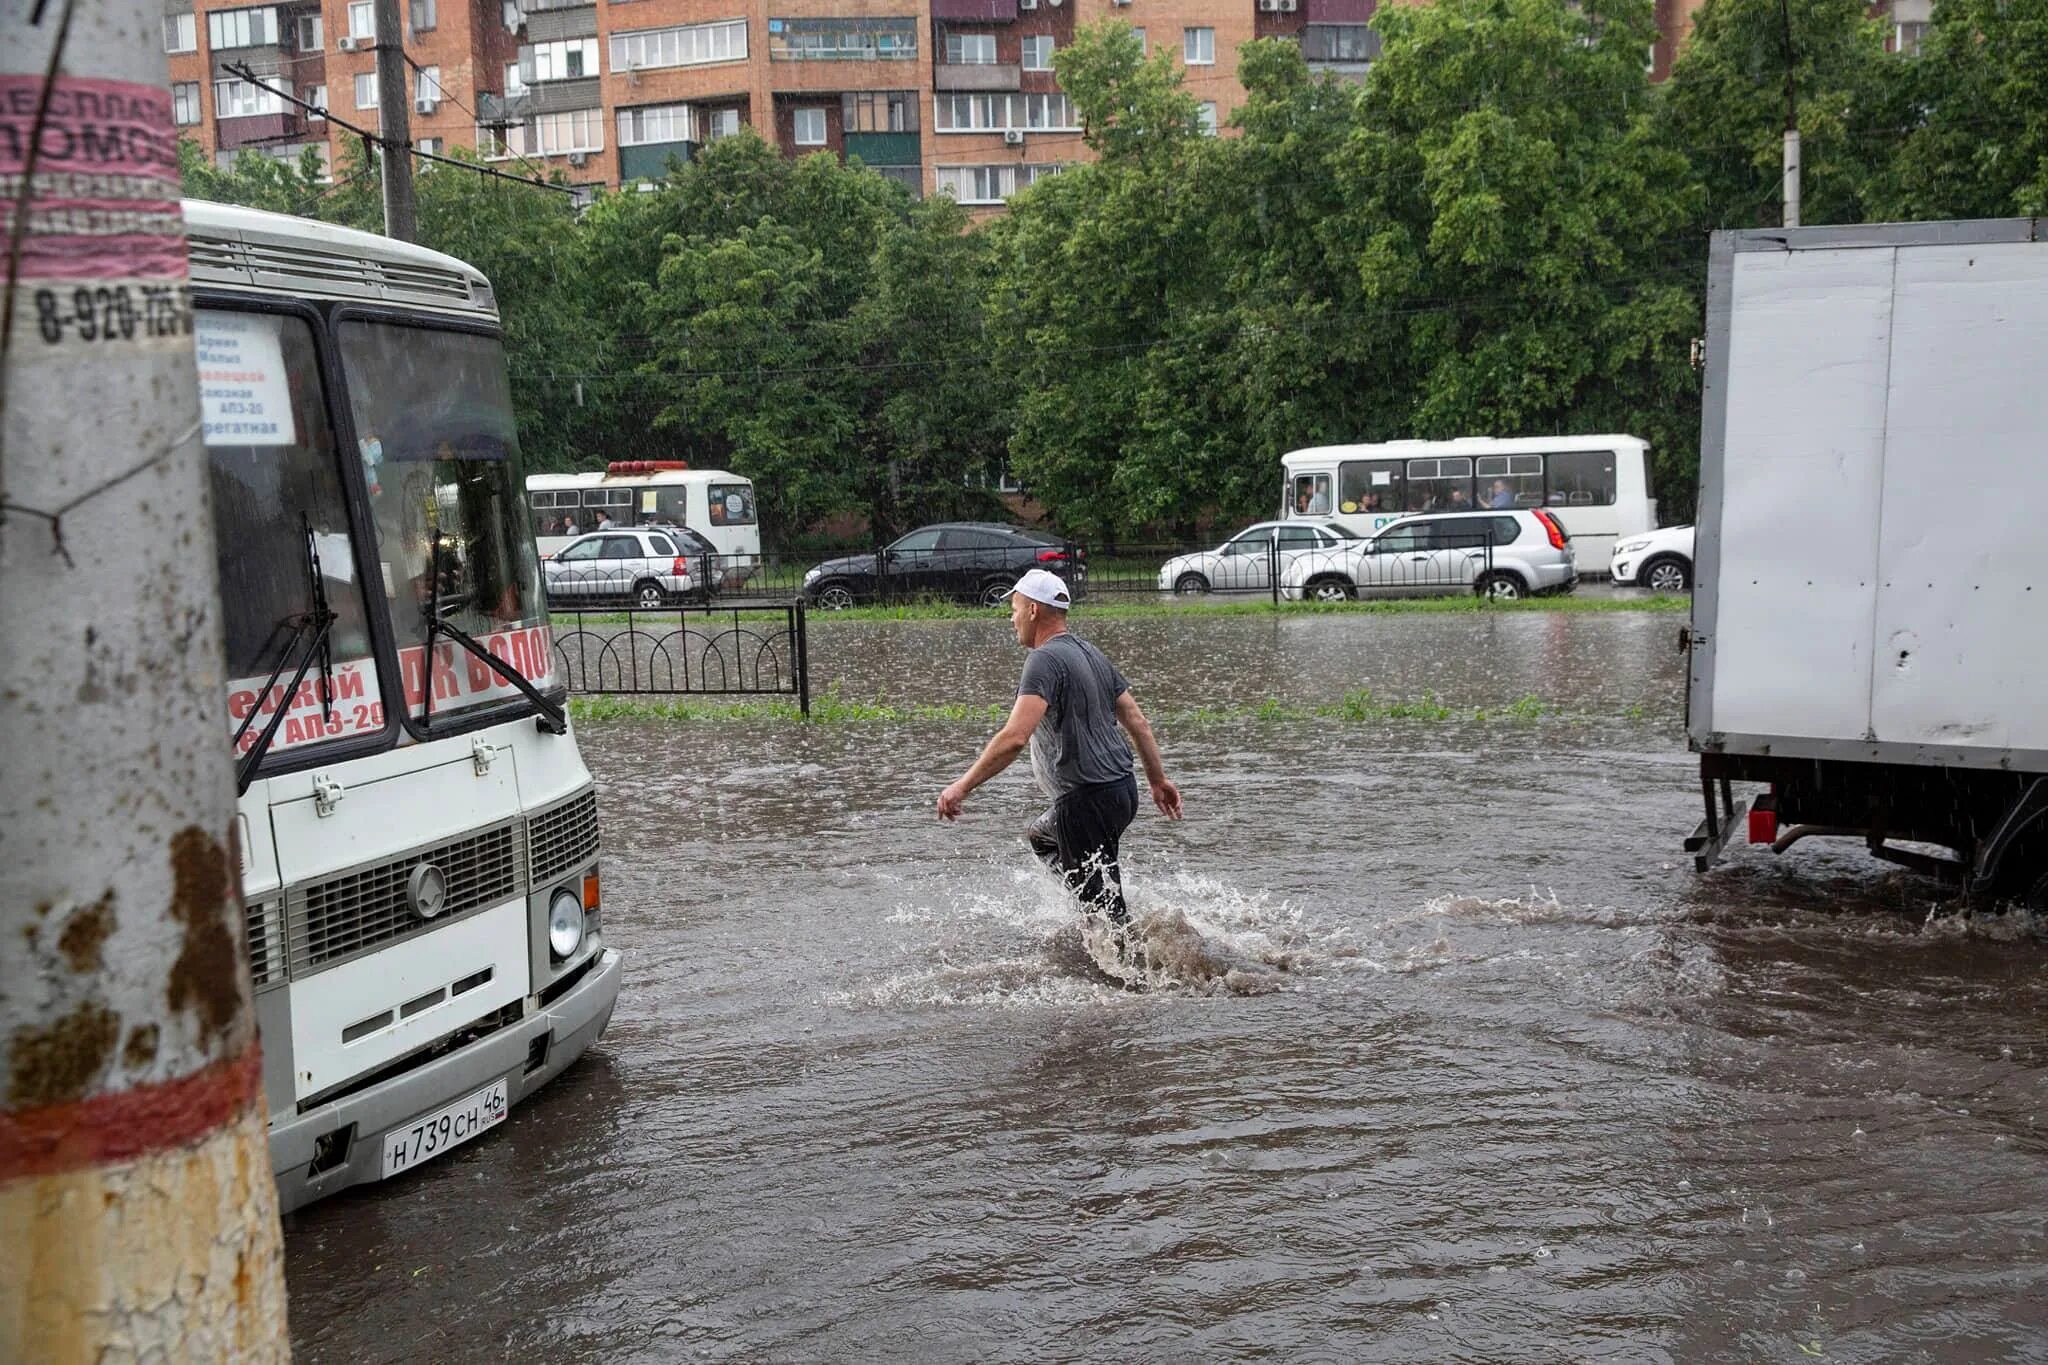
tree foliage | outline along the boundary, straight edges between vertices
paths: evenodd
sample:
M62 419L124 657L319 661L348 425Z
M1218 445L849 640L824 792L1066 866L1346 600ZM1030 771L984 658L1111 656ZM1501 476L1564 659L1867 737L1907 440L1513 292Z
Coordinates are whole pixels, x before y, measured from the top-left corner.
M1383 53L1362 84L1314 75L1293 43L1256 40L1239 53L1245 99L1225 137L1210 137L1176 64L1116 19L1082 29L1054 61L1093 157L1016 195L1007 213L978 229L946 198L917 202L874 173L821 156L790 160L749 133L712 143L649 192L609 193L579 212L566 195L441 168L418 177L421 241L482 267L498 290L525 448L536 467L587 468L618 458L679 458L755 478L771 533L785 538L849 513L888 533L936 518L994 512L985 477L1007 463L1064 530L1103 541L1269 511L1282 452L1317 444L1415 437L1626 431L1649 438L1666 515L1691 512L1699 411L1688 343L1701 332L1707 233L1777 223L1788 66L1804 145L1805 222L2048 214L2048 0L1941 0L1920 56L1895 55L1861 0L1707 0L1668 83L1648 81L1651 0L1439 0L1380 10ZM223 171L185 148L188 193L375 228L376 176L352 158L324 185L318 163L245 154Z

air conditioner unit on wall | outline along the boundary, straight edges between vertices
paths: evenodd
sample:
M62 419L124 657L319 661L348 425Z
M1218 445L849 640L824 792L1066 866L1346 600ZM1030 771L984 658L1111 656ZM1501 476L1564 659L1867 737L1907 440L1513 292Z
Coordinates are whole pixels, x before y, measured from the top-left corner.
M580 167L586 165L589 153L580 151L567 153L567 162L574 167Z
M337 39L337 50L344 52L353 52L357 50L359 45L359 40L351 36L342 36Z
M432 115L438 110L438 101L433 99L420 99L415 101L415 112L421 115Z
M1003 141L1006 146L1022 146L1025 141L1025 135L1022 129L1008 129L1003 132Z

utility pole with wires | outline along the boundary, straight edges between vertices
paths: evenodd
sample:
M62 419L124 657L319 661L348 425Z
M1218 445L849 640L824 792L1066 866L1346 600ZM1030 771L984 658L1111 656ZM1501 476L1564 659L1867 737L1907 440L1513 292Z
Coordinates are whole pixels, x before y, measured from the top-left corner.
M0 302L0 716L0 1229L0 1361L277 1360L288 1357L281 1238L242 919L221 618L176 143L159 0L0 0L0 224L7 270Z
M383 203L386 235L398 241L413 242L417 234L410 132L410 87L403 44L405 35L399 0L375 0L374 10Z
M1782 194L1783 204L1782 225L1787 227L1801 226L1801 152L1795 72L1796 58L1788 0L1781 0L1785 65L1786 108L1782 156Z

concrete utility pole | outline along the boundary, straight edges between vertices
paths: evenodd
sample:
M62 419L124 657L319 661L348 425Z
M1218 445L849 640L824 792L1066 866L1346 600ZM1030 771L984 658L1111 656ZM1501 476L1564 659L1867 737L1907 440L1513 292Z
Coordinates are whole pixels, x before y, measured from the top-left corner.
M1797 227L1801 225L1801 149L1796 90L1795 67L1796 58L1788 0L1781 0L1785 56L1786 111L1782 155L1782 226Z
M386 236L410 243L417 237L410 142L411 83L404 58L404 29L398 0L374 0L379 127L382 140L381 155L383 203Z
M240 911L220 622L161 6L156 0L0 0L0 221L8 266L0 314L0 1229L0 1361L275 1360L288 1355L277 1204L270 1168Z

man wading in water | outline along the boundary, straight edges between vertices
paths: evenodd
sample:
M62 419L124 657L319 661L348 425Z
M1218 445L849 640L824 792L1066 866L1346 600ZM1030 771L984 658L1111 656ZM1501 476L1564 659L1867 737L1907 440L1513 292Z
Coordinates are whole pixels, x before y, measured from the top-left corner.
M1155 738L1125 679L1098 648L1067 632L1068 587L1056 574L1036 568L1026 573L1012 590L1011 621L1019 643L1029 650L1011 715L968 771L941 792L936 806L940 819L955 821L968 794L1008 766L1029 745L1036 780L1054 805L1029 827L1025 837L1039 857L1058 870L1089 913L1101 913L1120 930L1128 921L1118 863L1120 837L1135 815L1137 800L1131 749L1117 729L1127 731L1142 761L1155 805L1169 820L1182 818L1181 794L1166 776Z

